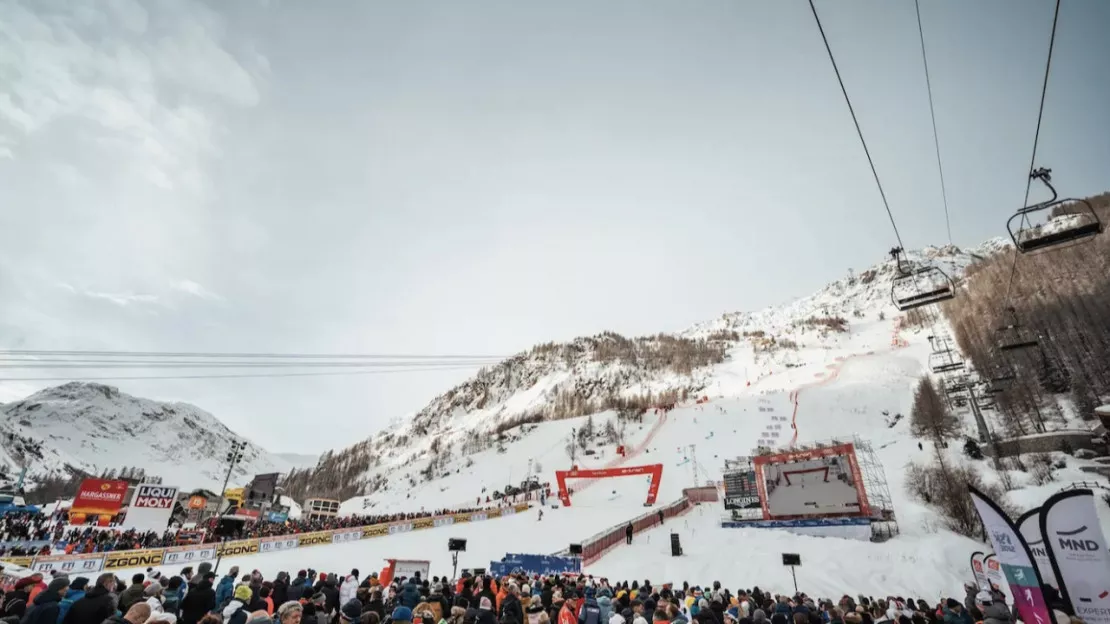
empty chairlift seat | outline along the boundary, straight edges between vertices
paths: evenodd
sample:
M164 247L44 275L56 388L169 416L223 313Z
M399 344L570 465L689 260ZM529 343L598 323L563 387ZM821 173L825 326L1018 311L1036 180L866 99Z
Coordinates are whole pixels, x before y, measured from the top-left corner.
M896 274L892 281L891 297L894 304L901 312L951 299L955 297L955 288L951 279L941 269L931 266L911 268L901 260L901 248L891 249L891 254L896 262Z
M1029 328L1022 326L1019 322L1016 311L1012 306L1008 310L1008 324L1000 327L997 332L998 336L998 350L1005 352L1010 352L1035 348L1039 346L1039 340L1034 332Z
M1057 192L1051 183L1051 169L1040 168L1029 174L1032 179L1040 180L1052 193L1052 199L1023 208L1008 219L1007 227L1016 248L1023 253L1032 253L1089 240L1103 231L1103 224L1092 204L1084 199L1058 199Z
M945 373L962 370L964 367L964 363L955 352L948 350L931 353L929 357L929 363L931 370L935 373Z

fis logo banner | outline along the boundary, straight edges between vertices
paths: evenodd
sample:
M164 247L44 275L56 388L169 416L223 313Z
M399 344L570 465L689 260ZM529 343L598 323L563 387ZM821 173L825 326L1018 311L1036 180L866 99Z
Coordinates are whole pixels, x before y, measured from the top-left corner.
M66 574L93 573L101 571L103 567L105 554L89 554L87 555L68 555L40 556L35 558L31 567L34 572L45 573L55 571Z
M164 552L164 549L148 549L144 550L114 552L110 552L105 555L104 569L108 570L141 567L148 567L162 564Z
M358 529L354 530L345 530L332 532L331 541L334 544L346 543L354 541L360 540L362 536L362 531Z
M269 552L273 552L293 549L298 547L299 543L299 535L292 535L290 536L285 536L266 538L260 538L260 552L264 553Z
M162 565L176 565L215 559L217 555L217 547L214 543L207 545L185 546L172 547L166 548L163 556Z

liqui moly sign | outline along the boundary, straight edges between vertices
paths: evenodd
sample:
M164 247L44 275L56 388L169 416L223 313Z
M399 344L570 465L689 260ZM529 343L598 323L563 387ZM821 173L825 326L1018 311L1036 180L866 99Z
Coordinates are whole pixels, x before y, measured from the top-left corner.
M178 487L169 487L158 485L148 485L142 484L137 487L131 506L135 508L166 509L172 509L178 491Z
M166 530L169 523L177 496L179 487L153 484L140 484L136 488L123 523L126 528L131 528L141 532L152 531L160 533Z

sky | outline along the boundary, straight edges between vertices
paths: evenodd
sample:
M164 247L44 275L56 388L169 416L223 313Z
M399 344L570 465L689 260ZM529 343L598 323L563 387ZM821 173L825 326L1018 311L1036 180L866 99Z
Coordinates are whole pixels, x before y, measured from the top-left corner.
M808 5L802 1L476 0L285 2L0 0L0 348L265 352L510 354L543 342L612 330L628 335L673 331L720 314L785 302L882 260L895 240ZM954 244L970 246L999 235L1024 196L1054 4L1048 0L921 1ZM906 247L948 243L913 2L891 0L818 1L817 6ZM319 378L123 381L113 384L135 395L194 403L273 451L314 453L348 445L415 410L471 373L459 371ZM1037 159L1067 196L1110 190L1110 2L1069 0L1062 7ZM53 383L9 381L32 370L0 374L0 402Z

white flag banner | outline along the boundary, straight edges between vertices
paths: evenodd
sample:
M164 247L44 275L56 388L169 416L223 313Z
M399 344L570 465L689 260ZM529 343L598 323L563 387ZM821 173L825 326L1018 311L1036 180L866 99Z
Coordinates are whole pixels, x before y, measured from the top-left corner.
M984 560L986 555L978 550L971 555L971 563L973 574L976 584L980 590L989 590L990 586L986 572Z
M139 484L136 489L123 521L124 527L134 529L141 532L152 531L161 534L167 529L173 510L178 491L177 486L167 486L152 484Z
M1041 508L1037 507L1028 511L1021 516L1017 523L1019 532L1028 545L1033 556L1038 571L1044 583L1059 590L1059 583L1052 568L1049 556L1042 535L1039 522Z
M969 493L995 551L996 555L985 561L989 572L990 561L997 561L1005 577L1022 621L1026 624L1050 624L1054 621L1046 605L1041 589L1041 580L1028 547L1011 521L994 501L974 488L969 487Z
M1110 555L1107 551L1107 542L1100 527L1092 491L1088 489L1075 489L1054 494L1042 505L1039 523L1055 575L1060 582L1061 595L1072 604L1076 615L1089 624L1110 624Z
M986 574L988 581L987 590L999 589L1002 592L1007 585L1003 576L1000 563L993 553L985 557L984 562L986 570Z

